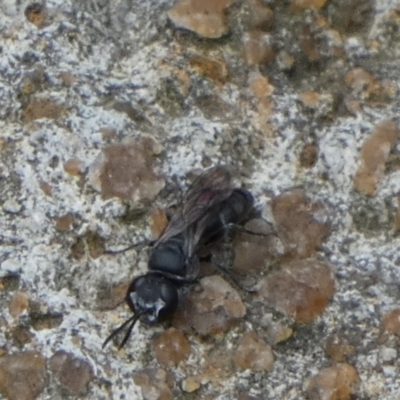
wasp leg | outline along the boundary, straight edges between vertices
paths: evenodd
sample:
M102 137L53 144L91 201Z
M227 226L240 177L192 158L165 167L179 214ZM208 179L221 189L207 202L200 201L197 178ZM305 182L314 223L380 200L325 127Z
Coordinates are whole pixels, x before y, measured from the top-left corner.
M154 245L155 241L143 241L135 244L133 244L125 248L118 250L106 250L105 249L104 254L118 254L123 253L130 250L143 246L150 246L150 247Z
M254 293L255 291L251 289L249 289L243 286L236 278L232 276L232 272L228 270L220 263L216 261L214 257L211 257L211 262L212 266L232 284L235 288L245 292L248 293Z
M157 274L169 279L170 280L177 283L182 284L194 284L199 282L199 281L198 277L183 277L175 275L175 274L162 271L162 274L161 272Z
M223 229L226 229L227 231L231 231L230 230L234 232L245 233L252 235L258 236L267 237L275 233L271 231L271 232L266 233L258 232L247 229L243 226L238 224L233 223L229 223L224 226Z

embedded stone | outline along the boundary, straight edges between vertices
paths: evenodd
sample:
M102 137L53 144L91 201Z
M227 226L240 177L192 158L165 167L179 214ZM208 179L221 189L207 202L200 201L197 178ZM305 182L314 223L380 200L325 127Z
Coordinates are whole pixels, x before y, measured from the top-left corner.
M28 309L29 301L27 294L24 292L15 292L13 296L9 306L9 310L10 314L14 317L16 317Z
M66 161L63 166L65 171L69 174L73 176L77 176L81 175L82 166L80 160L79 160L75 158L71 158Z
M304 145L301 151L299 159L301 167L306 168L310 168L316 164L318 153L318 149L316 145L312 144L307 144L309 145Z
M353 184L358 191L367 195L373 195L375 192L380 180L382 179L385 173L385 163L393 146L397 143L400 133L400 131L396 124L393 120L386 120L375 127L375 129L369 138L365 140L362 146L360 154L360 165L353 179Z
M32 98L28 104L22 110L21 116L23 123L28 123L35 120L44 118L51 119L56 119L60 118L65 115L67 111L65 107L48 98Z
M190 351L190 345L188 341L183 333L174 328L170 328L162 333L158 337L154 339L152 344L152 348L157 360L162 366L167 367L176 366L187 357Z
M259 298L278 311L292 318L298 323L302 323L306 324L311 322L323 312L334 293L335 287L334 275L332 267L328 264L315 259L306 259L291 262L283 265L279 271L273 272L261 280L257 286L257 291Z
M157 145L153 140L143 140L129 144L114 144L106 147L89 169L89 181L94 188L101 191L103 198L107 199L113 197L118 197L125 200L141 201L154 199L155 197L164 186L164 180L155 174L153 170L153 157L158 151Z
M91 382L94 376L91 366L87 361L76 357L74 355L62 350L55 353L49 360L49 368L54 373L61 385L70 391L74 396L84 396L87 392L89 383Z
M247 393L240 393L238 397L237 396L237 400L261 400L261 398L260 397L256 397L252 396Z
M208 38L218 38L227 33L228 29L226 21L225 10L232 2L232 0L179 0L167 13L172 22L178 27L187 29L196 33L201 36Z
M383 315L382 323L382 327L383 333L388 334L393 334L400 337L400 309L395 309Z
M244 24L248 30L258 30L267 31L271 28L273 21L273 11L260 0L248 0L244 3L245 11L247 14L247 18L245 18Z
M171 389L170 390L171 383L167 373L161 369L156 370L154 369L147 369L149 370L144 370L134 375L134 380L135 384L141 387L141 392L144 400L172 400L173 397Z
M152 239L154 240L158 239L164 230L168 222L167 216L163 210L159 208L153 210L150 215L149 218L149 222L151 233Z
M28 328L20 325L19 325L12 329L11 334L14 345L15 345L19 348L23 348L26 344L31 342L34 337L34 335L30 332Z
M316 108L318 105L320 101L321 97L320 93L313 91L304 91L306 92L302 92L299 94L299 98L303 105L309 108Z
M214 335L226 331L240 320L245 315L246 309L237 291L231 285L218 275L203 277L198 286L194 286L186 296L183 309L181 313L177 313L175 320L175 325L184 330L194 330L201 335Z
M124 282L116 285L111 286L108 282L103 284L99 285L97 292L96 303L96 308L103 311L106 310L110 310L114 309L119 305L124 302L125 297L129 286L131 282L130 279L128 282Z
M271 43L271 39L270 35L262 31L258 30L253 30L255 31L246 32L243 37L244 51L245 58L248 65L255 65L266 64L271 61L275 58L275 51Z
M330 231L330 223L327 209L321 201L312 202L304 193L302 190L295 190L278 196L272 200L271 206L275 222L276 229L286 249L286 256L296 258L303 258L311 256L316 250Z
M228 75L228 71L226 63L219 60L203 56L196 55L189 58L189 65L200 74L213 81L220 83L224 83L227 79Z
M328 0L291 0L290 6L293 11L298 12L302 11L308 8L312 8L318 10L322 8Z
M71 214L66 214L56 219L56 223L55 227L57 231L62 232L64 232L68 230L71 226L73 222L73 218Z
M0 361L0 393L9 400L35 400L43 390L46 383L46 377L45 360L40 353L32 351L28 351L1 356Z
M296 60L290 53L285 50L282 50L278 53L277 58L277 64L280 70L285 71L290 71L294 65Z
M268 343L272 345L285 341L293 334L293 321L287 318L277 318L271 313L263 313L261 318L259 318L260 327L262 328L262 335L266 338ZM257 321L257 316L255 318Z
M46 17L45 6L42 4L38 2L34 3L32 3L27 6L25 10L25 15L28 21L30 22L38 28L43 26L45 22Z
M194 377L187 377L182 383L182 389L186 392L191 393L199 389L200 387L200 382L198 378Z
M311 378L307 386L306 391L307 395L310 400L351 400L360 383L359 377L356 369L351 365L342 363L322 370L315 376Z
M232 242L234 250L234 263L233 263L235 271L245 274L249 274L251 272L257 272L263 270L281 256L282 256L284 248L279 238L274 234L270 234L267 236L261 236L248 233L243 233L236 236ZM245 227L251 231L257 232L257 230Z
M51 185L44 181L40 181L39 184L40 189L41 189L46 196L51 197L52 195L52 189Z
M337 335L332 335L327 339L325 347L325 351L327 355L332 361L337 362L341 362L345 361L347 357L352 355L355 351L354 346L350 345L346 339Z
M355 68L350 71L346 74L344 79L346 84L351 90L353 94L358 97L364 98L368 98L377 85L373 76L368 72L361 68Z
M234 363L237 368L248 369L255 371L270 371L273 365L274 359L271 347L267 344L258 336L256 332L252 331L243 335L238 344L238 346L234 356Z

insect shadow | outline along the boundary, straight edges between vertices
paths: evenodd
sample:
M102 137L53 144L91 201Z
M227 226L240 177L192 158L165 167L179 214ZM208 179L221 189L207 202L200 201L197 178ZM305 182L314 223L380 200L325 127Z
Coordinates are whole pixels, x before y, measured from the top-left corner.
M103 348L116 336L126 329L126 333L118 346L119 350L125 345L129 338L136 323L139 319L145 323L152 324L170 319L177 309L181 296L181 288L196 282L199 274L199 257L197 253L200 245L211 243L228 235L231 229L239 227L240 230L247 231L242 225L255 215L254 198L249 191L234 186L231 170L225 166L217 166L209 169L195 179L184 197L180 208L174 213L158 240L146 244L152 246L148 262L148 272L133 279L128 288L125 300L134 315L118 327L107 337L103 344ZM122 250L106 252L113 255L147 243L141 242ZM228 272L219 264L213 265L225 274Z

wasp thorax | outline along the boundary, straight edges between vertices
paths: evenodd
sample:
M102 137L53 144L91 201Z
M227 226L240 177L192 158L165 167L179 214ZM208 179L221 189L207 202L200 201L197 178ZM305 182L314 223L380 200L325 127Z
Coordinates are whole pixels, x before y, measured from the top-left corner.
M152 251L149 261L149 268L150 270L166 272L172 274L183 276L185 275L186 269L185 257L182 250L182 241L179 237L172 239L166 243L162 243L157 249L157 251Z

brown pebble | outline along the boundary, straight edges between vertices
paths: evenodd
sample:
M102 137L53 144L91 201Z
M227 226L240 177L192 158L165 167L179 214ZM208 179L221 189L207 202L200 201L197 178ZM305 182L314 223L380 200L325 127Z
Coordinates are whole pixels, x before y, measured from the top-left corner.
M56 223L55 227L57 231L62 232L64 232L68 230L71 226L73 222L73 218L71 214L66 214L56 219Z
M315 35L311 30L309 26L305 26L302 31L299 40L300 38L300 45L303 52L307 58L310 63L314 63L318 60L320 56L318 51L318 47Z
M400 231L400 196L399 196L397 201L398 205L397 211L395 215L394 225L394 229L395 233L399 233Z
M350 400L354 398L355 393L359 386L360 382L358 374L355 368L351 365L342 363L322 370L315 376L311 378L307 386L306 391L307 395L310 400Z
M341 362L345 361L348 356L354 354L355 350L353 346L348 343L346 339L337 335L333 335L328 338L326 342L325 351L327 355L332 361L337 362Z
M184 379L182 383L182 389L186 392L191 393L199 389L200 387L200 382L198 378L194 377L189 377L185 379Z
M40 353L31 351L26 352L16 353L9 355L5 355L0 358L0 393L9 400L32 400L36 399L46 386L46 377L45 360Z
M82 169L80 160L79 160L75 158L71 158L65 162L63 166L65 171L69 174L73 176L79 176L81 173L81 169Z
M309 145L304 145L301 151L299 159L301 167L306 168L310 168L316 164L317 158L318 153L317 146L312 144L307 144Z
M176 317L174 321L176 325L184 330L189 330L194 329L199 335L214 335L226 331L240 320L245 315L246 309L237 291L231 285L218 275L203 277L199 286L194 286L185 298L185 302L182 313L177 313Z
M247 393L240 393L238 397L237 396L237 400L261 400L261 398L260 397L256 397L252 396Z
M52 195L52 187L48 183L44 181L40 181L39 184L40 188L46 196L51 197Z
M271 205L277 231L286 248L287 257L302 258L308 257L315 253L317 248L322 242L330 230L330 224L328 216L328 211L321 201L312 202L304 193L302 190L295 190L283 194L274 198Z
M335 285L333 268L327 263L314 259L305 259L296 261L283 265L279 271L273 272L259 282L257 286L258 295L270 306L290 317L293 317L297 323L310 323L323 312L334 293L335 289Z
M264 4L262 0L247 0L244 5L248 14L248 18L245 22L245 25L248 30L258 30L267 31L271 28L273 21L273 11L269 7Z
M28 5L25 10L25 15L28 21L34 25L39 28L43 26L45 22L46 16L45 6L39 2L35 2Z
M23 123L27 123L35 120L45 118L52 119L56 119L60 118L65 115L67 111L65 107L54 102L53 100L45 98L32 98L28 104L23 108L21 114Z
M141 387L141 392L144 400L172 400L173 396L170 387L170 383L168 378L168 374L164 370L160 369L158 370L151 369L145 370L135 374L133 379L134 379L135 384Z
M153 157L158 150L155 142L151 140L152 146L148 140L143 140L129 144L115 144L105 147L96 161L91 165L89 173L89 181L95 188L101 190L102 196L106 199L116 197L126 200L132 200L137 201L154 199L155 197L164 186L164 179L157 176L153 170L154 162Z
M294 65L296 60L290 53L285 50L283 50L278 53L277 57L277 61L279 68L283 71L287 71L291 70Z
M236 272L246 274L263 270L280 256L283 249L282 243L275 235L271 234L264 237L247 233L243 233L236 236L232 242L234 250L234 267ZM249 228L247 229L251 230L253 229Z
M71 72L67 71L62 71L64 72L60 72L59 78L60 78L62 82L65 86L70 87L74 84L75 84L77 80L76 78Z
M275 319L271 314L271 318L267 318L264 316L262 321L263 329L263 333L268 342L272 345L282 342L286 341L290 337L292 336L293 332L293 325L290 320L284 319L286 318L280 319Z
M387 120L377 125L370 137L365 140L362 146L360 154L360 165L353 179L354 187L360 192L367 195L373 195L379 182L383 178L385 171L385 163L389 155L390 150L396 143L399 137L400 131L396 124L393 120Z
M300 12L308 8L312 8L318 10L322 8L328 0L291 0L290 6L292 10L296 12Z
M270 371L272 368L274 360L271 347L267 344L258 336L255 331L245 333L238 343L238 347L234 356L234 363L237 368L248 369L255 371Z
M275 51L273 47L269 42L269 35L265 34L265 32L259 30L256 30L245 33L243 38L244 50L244 54L246 61L248 65L257 65L266 64L272 61L275 57Z
M71 246L70 249L72 257L76 260L79 260L83 258L85 254L85 242L83 238L79 236Z
M372 75L368 72L361 68L355 68L350 71L346 74L344 79L346 84L351 90L353 95L359 98L369 98L372 92L375 88L377 84L376 83Z
M252 73L249 77L249 87L253 94L259 99L263 99L270 96L273 92L274 91L274 87L267 78L258 73Z
M177 27L184 28L192 31L203 37L210 38L218 38L227 33L228 29L226 21L225 9L232 3L232 0L180 0L167 12L168 16Z
M174 328L170 328L162 333L158 337L153 340L152 347L154 353L157 360L162 366L167 367L176 366L183 360L187 357L190 351L190 345L183 333Z
M31 342L34 337L34 335L30 332L28 328L23 326L19 325L12 329L11 333L13 341L16 346L20 348L24 347L24 345Z
M299 98L301 102L305 107L312 108L316 108L321 98L321 96L318 92L312 91L304 91L306 92L302 92L299 94Z
M100 236L97 232L88 231L84 236L84 239L87 245L88 250L91 257L95 259L99 257L104 254L105 248L105 239Z
M127 291L131 282L130 280L127 282L123 282L123 283L111 286L108 282L99 286L97 290L96 305L98 310L102 310L103 311L107 310L111 310L115 308L119 305L124 302Z
M383 315L382 324L382 329L385 334L393 334L400 337L400 309L395 309Z
M15 292L13 296L9 306L9 310L10 314L14 317L16 317L26 310L27 310L29 304L29 300L27 294L24 292Z
M74 355L62 350L55 353L49 360L49 368L55 375L61 384L63 386L69 390L74 396L81 396L87 393L89 383L91 382L94 377L92 369L89 363L82 359L75 357Z
M211 80L219 83L223 83L227 80L228 72L227 68L226 63L219 60L197 55L193 56L189 59L189 65L200 74Z
M154 240L158 239L164 230L168 222L167 216L163 210L159 208L153 210L150 215L149 218L149 222L152 238Z

